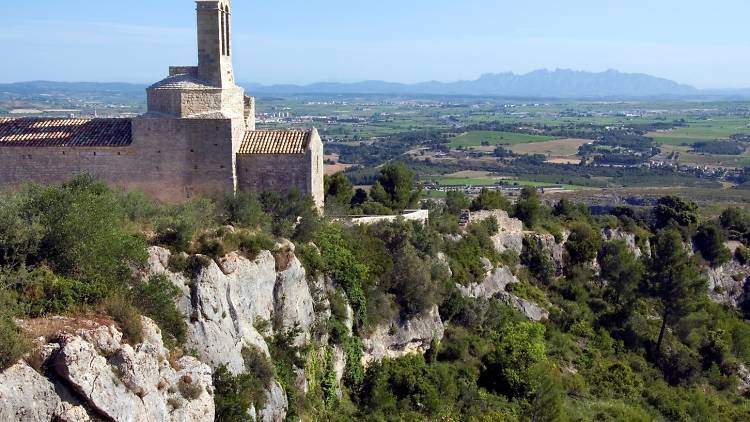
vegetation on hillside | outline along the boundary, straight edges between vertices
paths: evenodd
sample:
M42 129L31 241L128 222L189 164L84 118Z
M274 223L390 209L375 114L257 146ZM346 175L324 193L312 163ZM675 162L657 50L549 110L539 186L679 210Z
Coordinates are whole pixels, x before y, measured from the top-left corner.
M191 274L211 259L235 250L252 257L281 237L292 239L309 274L327 274L340 289L327 295L331 317L323 328L331 340L329 345L294 346L295 330L278 330L268 339L271 359L254 349L243 351L248 373L236 377L221 367L214 375L218 421L244 420L249 405L262 406L270 379L280 381L290 400L289 420L456 420L481 421L750 420L750 402L738 390L740 369L750 365L750 306L742 302L738 308L709 302L705 270L734 260L743 265L750 259L750 214L729 208L717 220L704 219L695 203L675 197L664 197L652 209L619 208L606 215L592 215L588 208L565 200L549 207L534 189L525 189L515 204L489 190L472 199L452 193L445 202L422 202L432 212L428 225L402 221L355 227L319 215L310 199L296 193L197 198L180 205L158 204L138 194L113 191L85 175L60 186L30 186L0 195L0 368L8 367L28 349L30 343L12 319L103 312L115 318L131 341L139 341L138 314L148 315L160 325L170 346L179 350L186 337L185 322L173 303L177 293L167 279L157 277L144 281L138 275L145 264L148 245L162 245L189 257L170 260L170 268ZM425 355L385 360L366 369L361 366L362 337L382 322L415 317L437 308L446 326L445 337ZM346 178L335 174L325 182L329 205L348 214L376 206L395 212L417 204L414 174L404 165L394 164L382 168L372 193L357 193ZM514 308L497 299L470 299L461 295L458 286L482 281L488 264L508 267L520 280L511 293L542 305L551 313L548 322L530 322ZM520 254L496 251L492 238L500 228L494 219L459 227L459 213L464 209L503 209L521 220L529 231ZM336 396L330 346L339 345L347 356L342 397ZM557 267L539 236L565 242L562 271ZM624 240L604 241L602 228L632 233L644 253L638 254ZM295 388L295 368L306 367L314 380L307 396ZM345 328L347 302L354 308L354 333ZM732 254L723 244L730 239L744 244Z

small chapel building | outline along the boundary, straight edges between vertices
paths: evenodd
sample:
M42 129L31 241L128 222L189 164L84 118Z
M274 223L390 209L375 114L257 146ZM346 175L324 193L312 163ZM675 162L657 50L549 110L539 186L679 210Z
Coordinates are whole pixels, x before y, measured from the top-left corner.
M143 191L160 200L172 202L184 201L196 195L220 192L285 192L294 188L311 196L319 207L323 207L323 145L317 130L264 131L255 129L255 100L235 83L232 62L231 0L197 0L198 66L169 67L169 76L147 88L147 113L131 119L0 118L0 186L13 186L29 181L48 184L63 182L80 173L88 173L116 187Z

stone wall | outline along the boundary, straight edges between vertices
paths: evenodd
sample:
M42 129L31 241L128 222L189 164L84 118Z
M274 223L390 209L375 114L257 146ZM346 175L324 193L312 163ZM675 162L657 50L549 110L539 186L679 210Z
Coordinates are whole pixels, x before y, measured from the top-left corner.
M286 192L293 188L297 188L303 193L311 195L317 206L322 209L324 202L324 179L323 146L317 131L313 131L309 146L305 154L240 154L236 156L237 170L237 190L244 192L260 192L267 191Z
M6 147L0 148L0 182L6 186L15 186L28 181L46 184L63 182L81 173L88 173L117 187L143 191L158 199L171 202L180 201L200 193L233 192L235 182L233 167L233 138L239 137L241 130L228 119L206 120L155 118L133 118L133 143L127 147L47 147L25 148Z

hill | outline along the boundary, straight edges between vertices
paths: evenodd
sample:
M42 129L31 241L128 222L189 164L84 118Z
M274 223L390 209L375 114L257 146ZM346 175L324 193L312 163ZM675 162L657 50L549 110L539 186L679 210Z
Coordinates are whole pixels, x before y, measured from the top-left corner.
M559 69L554 71L540 70L521 75L512 73L485 74L475 81L439 82L435 81L413 84L405 84L377 81L366 81L354 83L317 83L305 86L295 85L278 85L270 86L252 85L248 86L253 92L275 94L307 94L311 93L342 94L350 93L367 94L419 94L442 95L483 95L525 97L566 98L650 97L657 96L688 96L700 94L698 89L669 80L644 74L623 73L613 70L597 73Z

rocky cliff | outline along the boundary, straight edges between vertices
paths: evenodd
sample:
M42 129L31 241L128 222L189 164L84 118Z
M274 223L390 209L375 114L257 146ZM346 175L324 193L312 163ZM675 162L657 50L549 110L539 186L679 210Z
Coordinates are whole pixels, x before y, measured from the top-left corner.
M19 325L30 334L41 334L36 341L37 350L24 361L20 361L0 375L0 421L71 421L109 420L118 422L163 421L194 421L209 422L214 420L212 369L193 357L172 355L164 346L159 328L149 319L143 318L143 343L131 345L123 340L123 335L112 322L101 318L77 319L56 317L29 321L19 321ZM34 362L38 370L33 369L28 362Z

